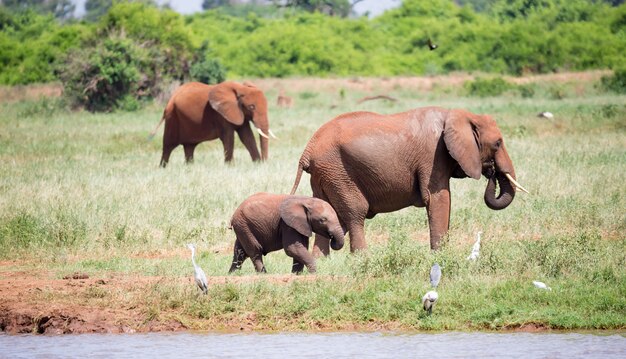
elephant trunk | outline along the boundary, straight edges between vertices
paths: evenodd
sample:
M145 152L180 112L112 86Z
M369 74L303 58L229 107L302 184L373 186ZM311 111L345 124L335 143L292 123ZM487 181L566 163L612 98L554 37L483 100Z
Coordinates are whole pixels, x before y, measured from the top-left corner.
M339 250L343 248L344 244L344 234L343 229L339 228L329 232L330 236L330 245L333 250Z
M511 160L503 146L496 154L494 161L495 168L493 174L489 177L484 196L485 203L490 208L494 210L500 210L505 208L513 201L516 191L514 186L509 179L508 176L515 179L515 172ZM496 197L496 179L500 190L500 192Z
M513 186L503 173L498 172L488 180L488 183L485 191L484 198L486 205L493 210L500 210L505 208L512 202L515 195L515 190ZM500 192L496 198L496 178L500 189Z

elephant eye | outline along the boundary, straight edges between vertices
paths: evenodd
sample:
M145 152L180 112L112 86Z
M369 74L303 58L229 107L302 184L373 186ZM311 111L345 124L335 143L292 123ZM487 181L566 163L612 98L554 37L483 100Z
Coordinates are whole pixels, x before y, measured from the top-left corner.
M496 141L494 145L495 149L499 149L500 148L502 144L502 140L497 140L499 141Z
M327 220L328 219L324 217L323 216L320 220L321 223L325 223Z

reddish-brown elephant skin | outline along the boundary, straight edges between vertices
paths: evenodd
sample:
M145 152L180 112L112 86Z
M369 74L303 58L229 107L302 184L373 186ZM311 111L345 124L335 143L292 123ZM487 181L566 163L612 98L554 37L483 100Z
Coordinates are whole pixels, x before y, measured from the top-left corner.
M270 252L283 249L287 255L293 258L292 273L300 273L306 265L309 273L316 273L316 263L315 259L308 250L309 238L313 233L321 234L330 239L330 246L337 251L344 246L344 231L334 210L329 203L317 198L265 193L258 193L249 197L241 203L234 213L231 219L231 226L236 235L232 265L229 272L240 269L243 262L250 257L257 272L266 272L262 257Z
M224 148L225 161L229 162L233 160L234 140L235 131L250 154L253 161L267 160L269 145L268 135L270 131L267 110L267 100L262 91L253 85L228 81L215 85L208 85L196 82L187 83L178 88L173 94L166 107L162 118L153 133L153 135L164 120L165 126L163 138L163 150L160 164L163 168L167 165L172 150L179 145L183 145L186 162L193 162L194 149L201 142L218 139L222 141ZM251 123L264 135L259 134L261 153L257 148Z
M450 213L450 177L479 179L483 175L489 179L484 198L487 205L493 209L503 209L511 203L515 194L515 188L506 177L507 173L515 179L515 173L512 162L505 148L501 133L494 120L490 116L476 114L460 109L447 109L436 107L426 107L390 115L384 115L368 112L354 112L341 115L323 125L310 139L300 159L295 182L291 192L295 193L303 171L309 173L313 196L329 202L337 213L340 221L350 235L350 248L352 252L366 248L364 221L380 213L392 212L409 206L426 207L430 231L430 246L434 251L439 248L441 238L448 232ZM313 250L316 255L325 255L329 253L328 240L317 234ZM500 186L500 194L496 195L495 180Z

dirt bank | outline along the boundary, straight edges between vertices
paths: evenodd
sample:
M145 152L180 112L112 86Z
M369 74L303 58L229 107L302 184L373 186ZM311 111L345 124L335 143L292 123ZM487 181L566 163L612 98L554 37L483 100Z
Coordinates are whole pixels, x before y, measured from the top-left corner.
M129 275L117 273L98 278L89 276L84 273L74 273L59 279L55 273L50 272L44 273L32 271L10 271L11 263L0 263L0 331L12 334L72 334L95 333L124 333L178 331L197 328L201 319L187 317L180 312L161 313L153 318L150 314L150 302L136 299L143 296L160 283L193 285L191 277L172 278ZM318 322L310 324L310 330L319 331L402 331L407 329L397 322L342 323L340 327L330 327L324 323ZM261 280L279 284L320 279L316 276L272 275L253 275L249 276L225 276L209 277L209 284L241 283ZM219 331L236 332L269 329L259 325L255 313L251 312L232 320L216 323L208 319L202 327ZM528 323L523 325L503 328L505 330L531 332L549 330L541 324ZM190 329L185 323L194 323Z
M149 304L136 299L144 295L151 287L162 282L172 283L183 282L193 285L191 278L144 277L135 275L113 274L98 278L91 277L83 273L75 273L58 280L56 273L26 272L9 271L10 263L0 263L0 330L12 334L28 333L51 334L112 333L177 331L189 329L182 323L191 318L183 318L180 313L165 313L157 318L151 318L149 312ZM209 277L209 284L237 283L261 280L279 283L287 283L297 280L312 280L314 276L273 275L254 276L229 276ZM248 322L220 323L220 330L240 331L254 329L254 313ZM110 294L119 300L103 299L105 293Z

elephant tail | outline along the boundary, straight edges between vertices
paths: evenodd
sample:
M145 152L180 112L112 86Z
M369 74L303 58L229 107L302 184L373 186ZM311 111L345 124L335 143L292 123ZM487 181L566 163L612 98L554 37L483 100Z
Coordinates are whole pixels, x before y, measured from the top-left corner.
M149 135L148 137L148 141L152 140L154 137L157 131L160 126L164 121L166 116L166 112L164 111L163 115L158 123L154 129Z
M298 168L295 181L290 193L290 195L294 195L296 191L298 186L301 179L302 174L303 170L308 172L309 165L309 161L307 157L306 159L304 153L299 162Z

